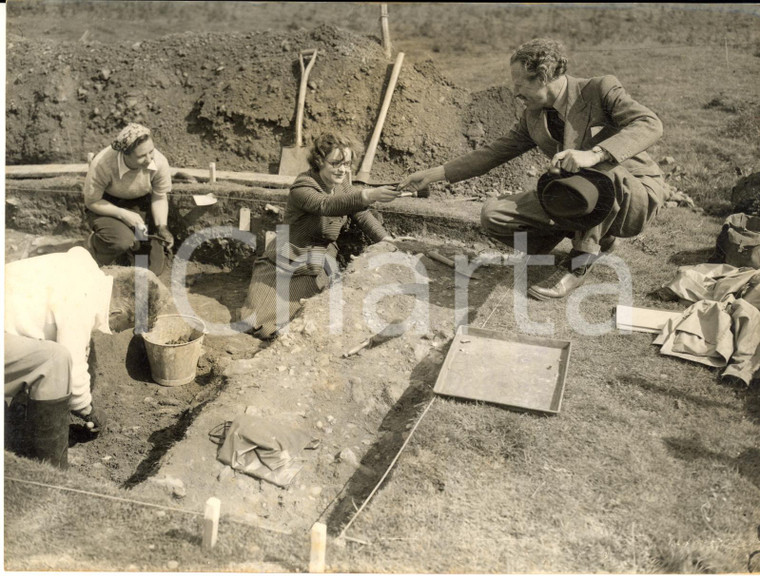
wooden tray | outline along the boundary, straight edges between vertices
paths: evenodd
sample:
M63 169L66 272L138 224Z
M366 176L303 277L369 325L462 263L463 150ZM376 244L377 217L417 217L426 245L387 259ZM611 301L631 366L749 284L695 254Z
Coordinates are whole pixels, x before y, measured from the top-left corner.
M570 352L570 342L522 335L514 336L499 332L462 325L458 329L437 379L434 392L438 394L494 403L520 409L556 414L560 410Z

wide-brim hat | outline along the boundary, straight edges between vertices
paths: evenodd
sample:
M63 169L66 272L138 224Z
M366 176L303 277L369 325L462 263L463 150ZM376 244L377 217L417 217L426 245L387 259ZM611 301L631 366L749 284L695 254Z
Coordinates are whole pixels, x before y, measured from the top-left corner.
M576 173L562 171L558 173L547 172L540 177L537 186L538 199L544 210L558 226L572 230L587 230L601 223L609 214L615 203L615 191L613 181L606 173L592 169L582 169Z

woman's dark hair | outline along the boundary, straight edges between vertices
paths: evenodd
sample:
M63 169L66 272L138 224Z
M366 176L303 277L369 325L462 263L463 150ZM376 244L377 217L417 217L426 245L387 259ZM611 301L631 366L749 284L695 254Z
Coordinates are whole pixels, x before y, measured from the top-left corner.
M133 143L123 150L123 154L129 155L141 144L152 138L150 134L143 134L136 139Z
M313 170L317 172L323 167L327 157L336 149L343 150L348 148L351 152L351 162L354 163L358 155L360 147L352 138L331 132L320 134L313 143L308 159L308 163Z
M523 65L525 71L530 79L540 78L544 83L549 82L564 74L567 69L567 58L565 46L558 41L546 38L536 38L521 45L510 58L510 65L519 62Z

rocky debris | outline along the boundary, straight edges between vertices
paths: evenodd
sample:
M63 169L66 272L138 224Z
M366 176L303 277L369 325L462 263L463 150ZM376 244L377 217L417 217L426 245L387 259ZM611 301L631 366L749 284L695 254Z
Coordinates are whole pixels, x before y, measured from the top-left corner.
M159 478L152 477L148 480L155 485L165 488L174 498L180 499L186 497L187 491L184 483L181 479L167 475Z
M175 167L205 167L213 160L221 170L276 172L282 147L291 145L300 72L296 52L313 46L321 51L310 76L303 125L306 143L325 130L338 130L365 144L371 136L384 95L389 65L377 40L325 25L310 31L303 29L286 34L268 31L256 34L255 40L247 33L215 34L177 34L138 43L112 44L35 41L19 37L7 59L7 100L9 104L6 131L7 164L60 163L83 162L88 153L98 153L127 122L141 122L152 129L158 147ZM407 60L398 79L373 166L373 178L394 180L411 171L441 163L505 133L517 117L518 107L509 89L502 85L473 95L449 83L430 61L417 63ZM440 193L485 196L487 190L520 188L530 184L521 159L465 185L441 185Z

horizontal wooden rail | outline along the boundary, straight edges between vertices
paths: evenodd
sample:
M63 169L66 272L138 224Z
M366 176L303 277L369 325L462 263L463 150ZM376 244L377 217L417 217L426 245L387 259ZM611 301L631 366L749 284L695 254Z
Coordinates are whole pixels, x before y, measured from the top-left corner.
M70 175L86 175L88 168L88 164L82 164L17 165L5 166L5 172L6 178L17 179L46 178ZM287 188L295 181L295 176L279 175L248 172L216 171L215 175L217 181L222 180L256 186L272 188ZM206 182L210 180L210 173L208 169L190 168L171 168L172 177L175 177L179 172L193 177L199 181Z

